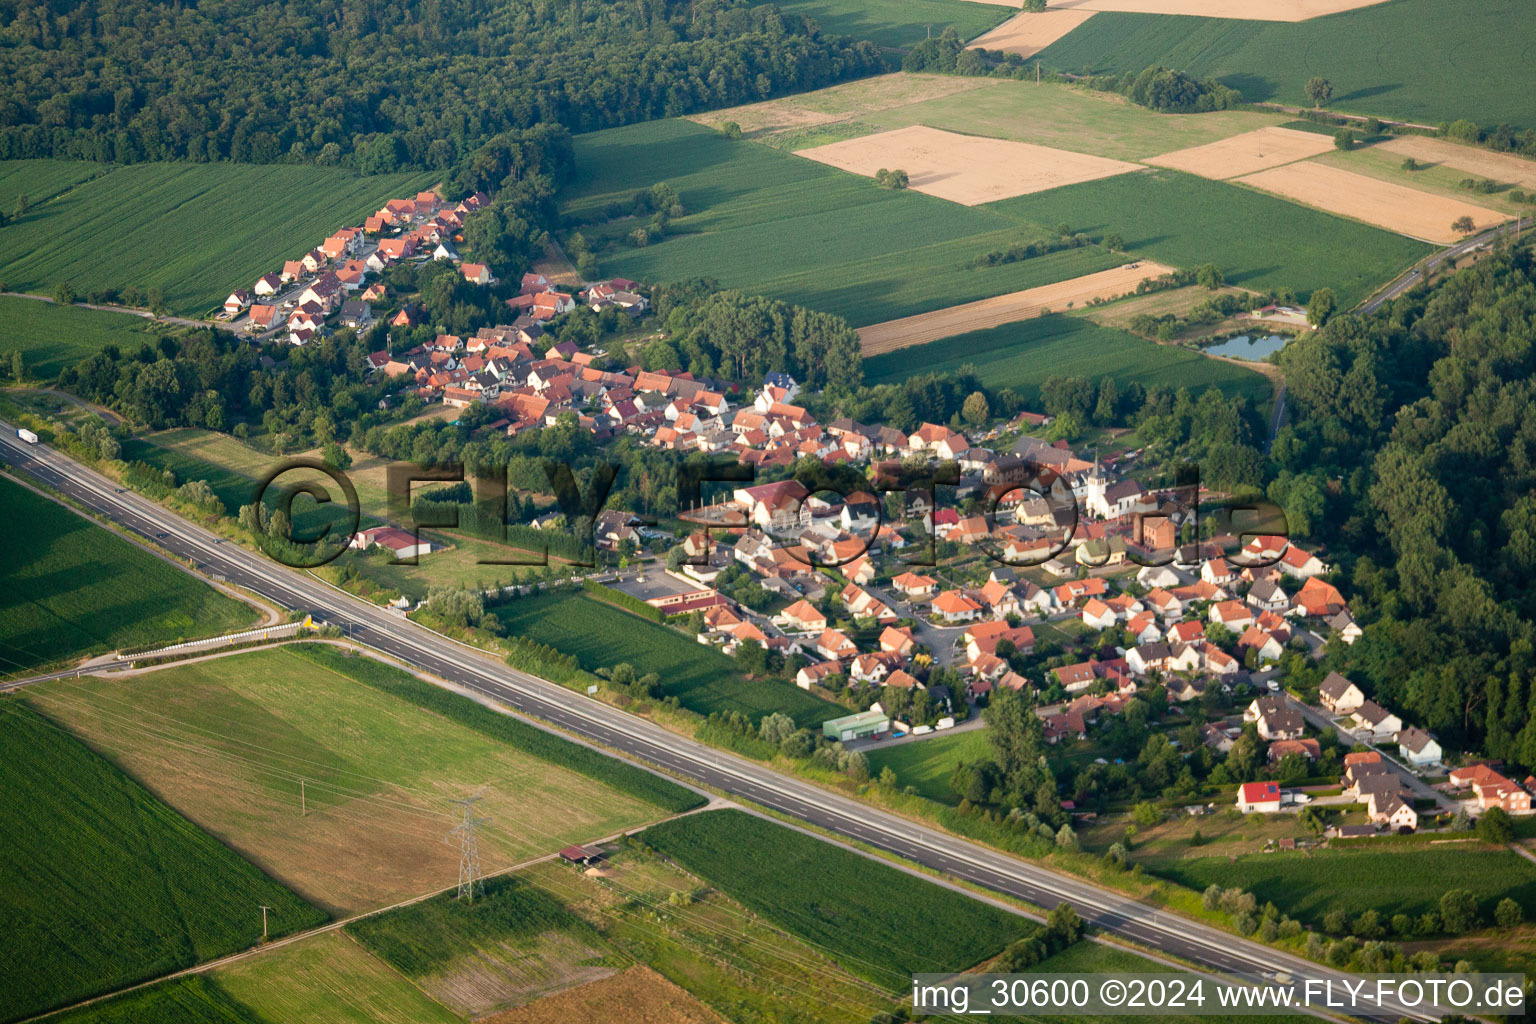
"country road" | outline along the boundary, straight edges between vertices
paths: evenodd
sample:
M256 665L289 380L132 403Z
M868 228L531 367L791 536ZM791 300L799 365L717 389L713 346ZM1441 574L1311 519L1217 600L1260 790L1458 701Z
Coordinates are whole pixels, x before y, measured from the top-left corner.
M196 327L204 327L227 331L233 331L229 324L216 321L161 315L145 310L117 305L77 302L70 305L80 308L131 315L156 322ZM6 291L0 294L9 297L28 299L51 304L57 304L55 299L50 296L38 295L30 293Z
M1370 315L1387 302L1393 300L1423 281L1435 270L1448 261L1453 261L1468 252L1490 242L1500 234L1507 234L1512 226L1519 232L1527 231L1536 226L1536 219L1524 219L1495 226L1427 257L1394 280L1359 307L1358 312L1363 315Z
M1091 926L1224 973L1252 979L1264 972L1286 971L1301 985L1308 979L1343 981L1344 973L1135 900L1081 879L990 849L693 740L548 681L517 671L482 653L232 543L217 543L215 535L131 491L120 493L111 481L46 446L20 442L11 426L0 423L0 460L62 493L81 506L155 542L205 573L214 573L273 602L343 627L352 639L439 678L496 700L518 712L618 752L631 760L725 792L844 837L918 863L977 886L1049 909L1068 901ZM1400 1019L1435 1020L1425 1009L1389 1001L1365 1018L1389 1023Z

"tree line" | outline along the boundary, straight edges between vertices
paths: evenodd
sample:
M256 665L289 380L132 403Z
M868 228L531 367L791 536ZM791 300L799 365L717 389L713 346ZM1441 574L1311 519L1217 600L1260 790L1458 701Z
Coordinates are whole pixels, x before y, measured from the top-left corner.
M354 166L369 174L410 168L449 170L496 134L552 123L583 131L807 90L881 69L881 57L873 44L822 36L808 20L743 0L638 0L634 3L546 3L533 0L455 0L432 4L358 5L335 0L307 3L242 0L214 5L68 0L43 7L6 0L0 8L7 43L0 54L0 158L57 157L123 162L154 160L285 162Z

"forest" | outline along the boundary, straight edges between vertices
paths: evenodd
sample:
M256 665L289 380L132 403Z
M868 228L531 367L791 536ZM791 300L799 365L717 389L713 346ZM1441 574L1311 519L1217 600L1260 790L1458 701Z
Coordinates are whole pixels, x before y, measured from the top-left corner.
M450 170L494 135L547 123L579 132L812 89L882 69L882 57L871 43L824 37L805 19L742 0L636 0L627 3L535 0L444 0L426 3L232 1L225 3L71 0L39 4L0 0L0 159L48 156L129 163L148 160L291 162L354 166L367 174L409 169Z
M1419 289L1373 319L1339 315L1317 334L1287 346L1280 357L1296 416L1276 437L1272 452L1276 471L1268 495L1329 548L1329 560L1340 563L1357 617L1366 623L1363 637L1341 655L1338 668L1371 685L1374 696L1453 745L1536 767L1536 642L1530 621L1536 606L1536 426L1529 412L1536 395L1536 267L1529 249L1500 253L1426 291Z

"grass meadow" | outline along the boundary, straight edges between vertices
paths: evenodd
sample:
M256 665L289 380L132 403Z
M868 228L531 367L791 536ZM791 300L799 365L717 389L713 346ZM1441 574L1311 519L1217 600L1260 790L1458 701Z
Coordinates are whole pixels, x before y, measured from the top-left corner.
M856 327L1075 277L1122 264L1125 257L1093 246L981 269L969 265L977 256L1010 244L1053 236L1058 225L1095 237L1119 233L1130 253L1185 268L1215 262L1230 282L1253 290L1291 289L1303 297L1325 284L1351 305L1431 249L1422 243L1238 186L1155 168L968 208L912 191L891 192L866 179L767 146L732 140L689 121L646 123L577 137L578 179L562 198L564 215L598 248L603 270L653 282L711 276L727 287L766 294L844 316ZM626 239L636 220L576 225L660 180L676 188L686 212L666 238L638 248ZM945 115L925 118L941 128L947 115L977 130L986 126L961 117L970 96L989 90L974 90L890 112L888 127L909 123L927 103L944 104ZM1146 137L1135 149L1202 140L1204 131L1183 133L1179 141ZM1097 130L1114 136L1114 103L1092 108L1106 122ZM1052 90L1059 104L1078 103L1067 90ZM988 116L1007 121L1007 103Z
M927 38L929 32L936 36L952 25L962 39L969 40L984 33L1018 12L1016 8L957 0L788 0L779 7L787 13L796 14L815 20L825 34L850 36L871 41L884 48L907 48Z
M0 591L0 674L13 674L80 656L126 647L216 634L255 622L255 611L71 511L11 481L0 478L0 526L13 540L0 555L0 575L7 583Z
M647 123L580 136L576 140L578 177L562 199L566 218L595 217L609 200L629 201L635 192L663 180L675 188L686 211L667 238L638 249L623 239L637 224L629 219L578 228L591 242L613 241L616 248L601 251L602 271L650 281L675 281L697 276L716 278L723 286L768 295L844 316L856 327L1087 274L1118 265L1124 259L1091 247L983 269L966 266L971 260L997 248L1042 237L1044 230L982 207L965 207L915 192L886 190L865 178L764 146L733 140L686 120Z
M21 351L29 375L34 379L53 380L61 372L109 345L115 345L126 354L135 353L143 343L154 343L156 336L145 331L146 319L134 315L75 307L61 307L52 303L13 296L0 296L0 352Z
M438 175L421 173L364 177L339 169L278 165L147 163L119 167L58 194L0 230L0 277L11 290L43 292L66 280L81 294L99 288L160 287L169 306L181 314L201 316L213 310L234 288L249 288L258 277L315 246L338 227L358 223L386 200L432 186Z
M744 812L726 810L700 813L652 827L641 834L645 842L756 913L830 955L851 972L895 991L910 983L910 975L917 972L963 970L999 952L1008 943L1031 933L1035 926L1026 919L853 852Z
M261 937L261 903L273 907L269 923L275 935L321 924L325 915L202 830L55 723L16 701L5 701L0 714L0 868L8 882L0 893L0 911L8 952L0 963L0 1021L18 1019L254 945Z
M859 111L858 122L883 130L922 124L964 134L1000 138L1132 161L1208 143L1284 121L1286 115L1252 111L1224 111L1196 114L1161 114L1133 104L1121 96L1063 84L991 80L977 88L879 110ZM789 97L779 103L792 104L797 97Z
M580 773L580 765L562 764L356 679L400 672L364 659L280 647L169 668L125 682L91 678L44 685L28 698L155 787L168 802L314 902L338 913L362 912L456 882L459 851L442 840L454 824L454 799L481 793L480 812L493 818L480 843L486 869L509 866L537 853L596 838L664 816L654 804ZM307 813L301 813L301 781Z
M1041 385L1051 376L1113 377L1121 386L1134 381L1146 386L1159 385L1196 390L1215 385L1227 393L1245 395L1255 407L1264 408L1273 399L1270 382L1258 372L1212 359L1181 347L1161 345L1112 328L1100 326L1082 317L1053 314L907 348L865 359L865 377L870 384L899 383L918 373L955 371L966 365L973 366L981 380L995 388L1011 387L1028 402L1035 401Z
M1536 865L1510 850L1479 848L1437 848L1410 846L1387 849L1351 849L1172 859L1148 865L1148 870L1200 891L1213 883L1250 890L1261 904L1272 901L1281 911L1315 927L1330 909L1343 909L1352 917L1373 908L1385 919L1399 912L1414 916L1434 908L1441 895L1450 888L1468 888L1481 900L1484 920L1491 919L1493 906L1504 896L1512 897L1530 915L1536 911ZM1327 886L1317 886L1318 878L1328 878Z
M1309 106L1303 87L1311 76L1324 76L1335 85L1331 107L1342 111L1435 124L1466 117L1487 127L1506 122L1521 127L1536 126L1536 113L1528 99L1536 89L1536 64L1532 63L1531 40L1536 37L1536 9L1524 0L1490 0L1472 5L1459 0L1398 0L1299 23L1284 23L1124 13L1100 13L1039 55L1045 66L1066 71L1138 72L1152 64L1165 64L1201 77L1217 77L1252 101L1278 101Z
M992 757L992 749L984 727L946 735L942 734L881 749L867 750L872 775L877 775L887 766L896 773L898 787L913 786L923 797L947 803L958 802L948 783L957 763L987 760Z
M731 657L697 643L673 629L647 621L576 591L518 598L495 606L494 611L511 636L525 636L576 658L587 671L628 661L638 673L657 672L666 695L677 696L683 706L701 714L737 710L755 721L773 711L784 711L805 727L847 712L788 683L746 679Z

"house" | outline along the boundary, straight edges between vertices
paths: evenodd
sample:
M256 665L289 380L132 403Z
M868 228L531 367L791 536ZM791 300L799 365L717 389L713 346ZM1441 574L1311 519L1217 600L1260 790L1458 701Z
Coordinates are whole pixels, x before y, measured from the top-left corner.
M241 289L237 289L228 296L223 307L224 312L230 316L234 316L251 304L250 294Z
M1088 628L1095 630L1101 630L1111 627L1119 620L1114 608L1097 598L1090 598L1083 606L1081 613L1081 619Z
M1484 810L1496 806L1513 813L1523 813L1531 811L1531 796L1529 792L1484 764L1480 764L1454 770L1450 774L1450 783L1457 788L1472 786L1480 809Z
M429 553L434 549L432 544L408 531L390 526L381 526L364 530L354 535L348 546L355 550L366 551L374 546L390 551L398 561Z
M488 266L483 264L466 262L460 266L460 270L466 281L473 284L486 285L493 283L494 279Z
M1392 793L1371 793L1367 798L1367 811L1369 819L1374 823L1383 824L1394 830L1407 829L1412 830L1417 828L1418 820L1416 811L1401 795Z
M283 282L279 274L269 273L259 278L253 289L255 295L261 297L267 297L278 293L281 289Z
M1242 602L1234 600L1226 600L1214 604L1209 610L1209 620L1235 632L1240 633L1254 624L1252 609Z
M1412 765L1423 766L1438 763L1442 758L1442 749L1434 738L1418 727L1410 726L1398 732L1396 738L1401 756Z
M827 617L808 601L801 599L792 604L783 611L779 617L785 624L800 632L820 632L826 629L828 624Z
M1126 654L1126 660L1132 672L1139 676L1143 676L1153 671L1163 671L1167 669L1171 651L1167 644L1159 642L1139 644Z
M1320 618L1328 618L1347 610L1346 603L1337 588L1318 578L1308 578L1292 600L1289 614Z
M917 642L911 628L907 627L886 626L882 631L878 641L881 650L897 654L904 658L910 658L917 646Z
M802 689L808 690L814 685L822 685L828 676L841 673L842 667L839 661L821 661L803 667L796 673L796 685Z
M1356 685L1335 670L1325 678L1319 688L1319 700L1325 708L1337 714L1349 714L1358 709L1365 700L1365 695Z
M1281 796L1278 783L1273 781L1243 783L1239 786L1236 803L1237 808L1243 813L1275 813L1280 810Z
M1244 713L1244 720L1256 723L1259 736L1266 740L1299 739L1304 729L1304 719L1300 712L1290 707L1282 697L1261 697L1252 701Z
M1234 737L1215 724L1207 723L1202 726L1200 731L1202 743L1216 752L1224 754L1231 750L1235 743Z
M340 321L343 326L358 329L371 325L373 318L371 307L365 302L361 300L348 300L342 304L340 312Z
M273 305L256 304L250 307L247 329L253 331L262 331L267 330L281 323L278 313L278 308Z
M1329 567L1314 555L1305 551L1294 544L1289 544L1277 565L1288 576L1304 579L1324 574L1329 571Z
M1399 718L1371 700L1365 700L1353 713L1352 717L1355 724L1355 732L1376 741L1388 740L1403 729L1403 724Z
M950 624L969 621L979 618L982 610L980 605L957 590L949 590L941 593L934 598L931 606L934 613Z
M814 643L814 650L823 657L829 660L839 661L853 658L859 653L855 644L843 633L834 629L824 629Z
M1310 761L1315 761L1319 758L1321 753L1319 741L1313 738L1287 739L1276 740L1268 745L1267 757L1271 764L1277 763L1285 757L1291 754L1300 754Z
M1337 633L1340 639L1347 645L1351 645L1363 635L1363 631L1351 615L1346 608L1325 620L1326 624L1331 632Z
M1290 600L1282 588L1269 579L1260 579L1252 585L1246 597L1248 603L1261 610L1272 611L1281 611L1289 606Z

